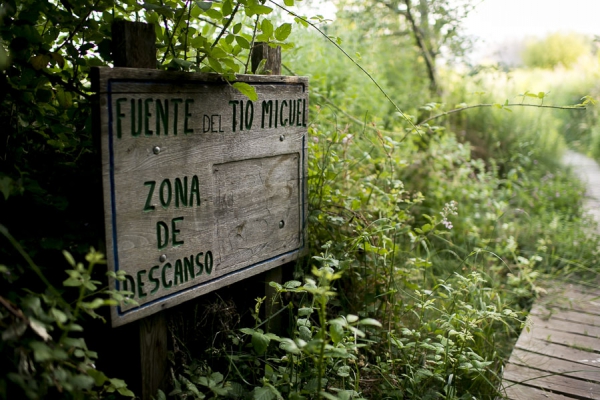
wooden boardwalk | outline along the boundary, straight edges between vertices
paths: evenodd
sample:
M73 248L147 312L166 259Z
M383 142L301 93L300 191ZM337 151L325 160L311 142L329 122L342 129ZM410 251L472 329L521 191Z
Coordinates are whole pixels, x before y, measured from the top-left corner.
M506 398L515 400L562 399L600 399L600 289L560 283L547 286L552 288L548 294L536 302L531 310L529 330L524 329L517 342L503 375L503 392Z

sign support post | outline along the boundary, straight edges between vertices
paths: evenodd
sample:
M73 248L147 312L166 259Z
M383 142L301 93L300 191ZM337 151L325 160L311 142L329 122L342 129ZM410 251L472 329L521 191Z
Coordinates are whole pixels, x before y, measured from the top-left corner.
M130 292L132 301L111 308L112 327L133 323L130 337L122 342L128 346L126 353L139 352L134 361L141 376L136 381L142 399L150 399L165 384L167 373L167 324L166 309L259 274L266 280L265 293L259 285L258 294L267 293L266 316L273 330L280 331L281 319L274 310L276 291L267 284L271 281L282 282L282 266L293 267L291 263L306 253L308 136L308 81L306 77L238 75L233 83L216 74L161 71L156 69L155 33L151 25L118 21L113 28L115 68L98 67L93 69L92 86L98 94L98 125L100 129L108 269L123 278L109 278L109 287ZM254 70L259 63L272 73L281 72L280 51L260 42L251 54ZM238 85L253 85L257 97L249 98L237 89Z
M156 393L158 389L163 388L166 381L168 365L167 354L167 325L165 312L161 311L137 321L139 336L141 395L142 400L150 400ZM117 21L112 24L113 55L115 67L123 67L156 69L156 36L154 26L146 23L123 21Z
M275 303L277 295L277 290L269 285L270 282L282 283L282 278L283 266L278 266L264 273L265 285L265 316L268 320L266 325L267 331L277 334L281 334L281 314L273 315L276 311ZM268 75L281 75L281 47L271 48L266 42L257 42L252 49L251 60L251 69L255 74L258 67L263 60L266 60L264 70L269 72Z

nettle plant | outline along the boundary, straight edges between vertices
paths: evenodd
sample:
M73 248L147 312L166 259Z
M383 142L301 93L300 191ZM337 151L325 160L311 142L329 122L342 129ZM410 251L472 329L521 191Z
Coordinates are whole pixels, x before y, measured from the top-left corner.
M169 394L181 398L216 398L220 396L271 400L284 398L291 399L323 398L328 399L343 399L360 398L361 363L366 359L361 350L370 342L366 334L378 331L381 325L377 320L349 314L331 318L332 304L338 293L332 284L343 276L339 268L339 261L330 253L331 243L323 245L324 252L313 258L312 276L305 278L305 283L293 280L282 285L274 282L270 283L276 290L282 300L287 296L292 299L282 308L291 312L291 337L284 337L264 330L268 320L261 320L258 314L265 298L258 298L253 314L256 324L251 328L242 328L229 334L229 339L238 351L212 349L230 361L226 374L213 370L207 363L195 360L183 368L183 372L174 378L175 389Z

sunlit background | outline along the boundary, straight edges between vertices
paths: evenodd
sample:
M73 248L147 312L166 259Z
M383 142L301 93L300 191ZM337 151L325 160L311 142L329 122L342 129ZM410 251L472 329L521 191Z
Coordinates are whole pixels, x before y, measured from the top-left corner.
M598 18L600 14L600 0L572 0L568 2L553 0L483 0L467 18L464 22L464 27L467 33L478 39L472 54L472 60L477 61L501 61L514 63L519 61L519 54L525 41L531 38L540 38L554 32L569 33L576 33L593 36L600 34L600 24Z

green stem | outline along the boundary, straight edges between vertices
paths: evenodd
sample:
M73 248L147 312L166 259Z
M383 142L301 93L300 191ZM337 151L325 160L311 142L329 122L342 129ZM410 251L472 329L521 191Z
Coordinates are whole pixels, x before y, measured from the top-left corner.
M332 39L313 23L295 13L276 3L272 0L268 1L293 16L301 20L316 30L340 51L368 77L396 110L400 115L404 119L418 132L418 128L411 120L396 104L382 87L364 67L359 64L338 44Z
M239 8L240 4L241 3L237 3L230 17L223 27L221 31L211 46L211 50L216 46L223 35L225 33L232 22ZM200 56L199 63L200 63L206 58L208 54L205 53L201 58Z
M189 7L188 13L188 17L186 23L186 32L184 44L184 60L187 60L188 42L189 28L191 16L191 11L194 3L190 1L188 1Z
M478 104L475 105L453 109L430 117L418 123L417 122L417 126L421 126L432 120L451 114L470 109L488 107L493 107L498 105L496 104ZM501 104L502 108L507 107L526 107L547 108L551 109L572 110L581 110L586 111L585 107L569 106L541 105L532 104L513 103L509 104L502 105Z
M68 303L63 299L61 294L47 279L39 268L23 248L13 236L9 233L7 228L4 225L0 224L0 233L6 237L13 246L20 254L25 260L29 266L34 272L42 281L46 285L48 289L52 294L56 296L57 300L61 303L67 308L69 308Z
M248 66L250 62L251 58L251 53L254 46L257 31L259 23L260 17L260 15L257 15L256 20L255 26L254 27L252 39L250 43L250 53L246 61L244 73L247 74L248 72Z
M320 331L321 341L320 352L319 350L317 385L317 398L321 399L321 388L322 380L324 373L324 356L326 341L326 321L325 316L326 314L325 299L321 298L319 301L320 305L319 314L319 318L321 327Z

